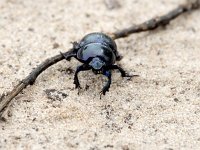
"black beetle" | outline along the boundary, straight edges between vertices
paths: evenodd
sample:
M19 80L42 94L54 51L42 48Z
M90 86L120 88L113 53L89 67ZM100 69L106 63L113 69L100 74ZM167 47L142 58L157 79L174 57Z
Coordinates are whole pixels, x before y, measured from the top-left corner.
M100 93L104 95L105 95L106 91L110 91L109 90L111 83L111 70L116 69L120 71L122 77L132 77L132 76L126 73L122 68L117 65L115 65L115 61L117 61L121 60L121 56L119 54L117 50L117 46L114 40L105 34L96 32L97 33L91 33L85 36L79 43L75 42L73 44L73 50L71 54L65 56L63 53L63 55L67 61L68 59L68 61L73 57L83 63L82 65L78 66L75 72L74 79L74 83L76 88L81 88L80 85L78 78L78 74L80 71L84 71L92 69L92 71L96 74L101 74L105 75L108 79L107 83L105 85Z

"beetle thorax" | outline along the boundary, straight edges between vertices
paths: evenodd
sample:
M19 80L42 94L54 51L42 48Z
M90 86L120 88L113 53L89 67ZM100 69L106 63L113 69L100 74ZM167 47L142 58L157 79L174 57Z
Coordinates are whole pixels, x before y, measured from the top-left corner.
M83 62L84 63L85 63L91 60L91 58L99 57L104 59L101 59L107 64L105 65L109 65L114 63L116 59L116 57L112 50L108 47L104 45L101 43L91 43L89 44L88 44L84 46L79 49L77 54L77 58Z

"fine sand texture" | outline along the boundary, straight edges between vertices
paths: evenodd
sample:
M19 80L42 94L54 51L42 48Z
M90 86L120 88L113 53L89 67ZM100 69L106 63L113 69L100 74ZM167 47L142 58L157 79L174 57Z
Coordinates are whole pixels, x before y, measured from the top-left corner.
M118 49L123 58L118 64L132 74L136 74L140 76L131 79L121 78L119 71L113 71L113 78L110 91L100 99L99 93L107 79L101 75L95 75L90 71L80 73L79 77L82 88L79 92L74 88L73 77L75 69L81 63L74 59L69 62L64 60L52 66L39 76L34 85L28 87L14 99L10 108L10 115L7 122L0 121L0 149L5 150L23 149L28 150L50 149L55 150L99 150L103 149L110 150L135 150L159 149L163 150L194 149L200 149L200 18L200 9L180 16L173 21L166 27L162 27L150 32L136 34L117 40ZM92 32L102 32L109 33L147 20L156 16L162 15L186 1L182 0L126 0L122 1L110 0L0 0L0 94L11 90L16 84L30 73L32 69L46 59L66 51L73 46L71 42L78 41L85 35Z

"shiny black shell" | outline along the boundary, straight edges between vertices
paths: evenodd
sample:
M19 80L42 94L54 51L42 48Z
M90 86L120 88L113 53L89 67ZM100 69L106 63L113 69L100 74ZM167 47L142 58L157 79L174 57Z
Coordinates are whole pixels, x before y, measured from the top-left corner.
M89 62L91 59L98 56L99 57L108 65L114 64L116 60L117 55L118 56L116 43L110 37L105 34L101 33L91 33L87 35L80 41L79 46L77 53L77 59L82 62L85 63Z

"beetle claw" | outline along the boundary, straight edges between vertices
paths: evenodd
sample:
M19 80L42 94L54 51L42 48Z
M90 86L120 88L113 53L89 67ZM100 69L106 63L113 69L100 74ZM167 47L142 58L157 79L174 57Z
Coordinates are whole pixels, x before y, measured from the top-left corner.
M105 95L107 91L108 93L109 91L109 89L105 89L107 88L103 89L102 90L100 93L100 98L101 100L101 95Z
M75 88L78 89L76 88L81 89L83 88L79 85L81 84L75 84Z
M79 85L76 85L75 88L81 89L83 88Z
M125 71L123 75L122 73L122 77L132 77L132 75L126 72Z
M133 77L138 77L140 75L132 75L128 73L125 73L125 75L121 77L128 77L128 81L129 80Z
M102 90L100 93L100 100L103 94L104 95L105 95L105 91Z
M80 84L73 83L75 84L75 88L78 89L78 93L77 94L79 95L82 88L80 85Z
M82 89L82 87L81 87L79 82L76 80L74 80L75 88Z

